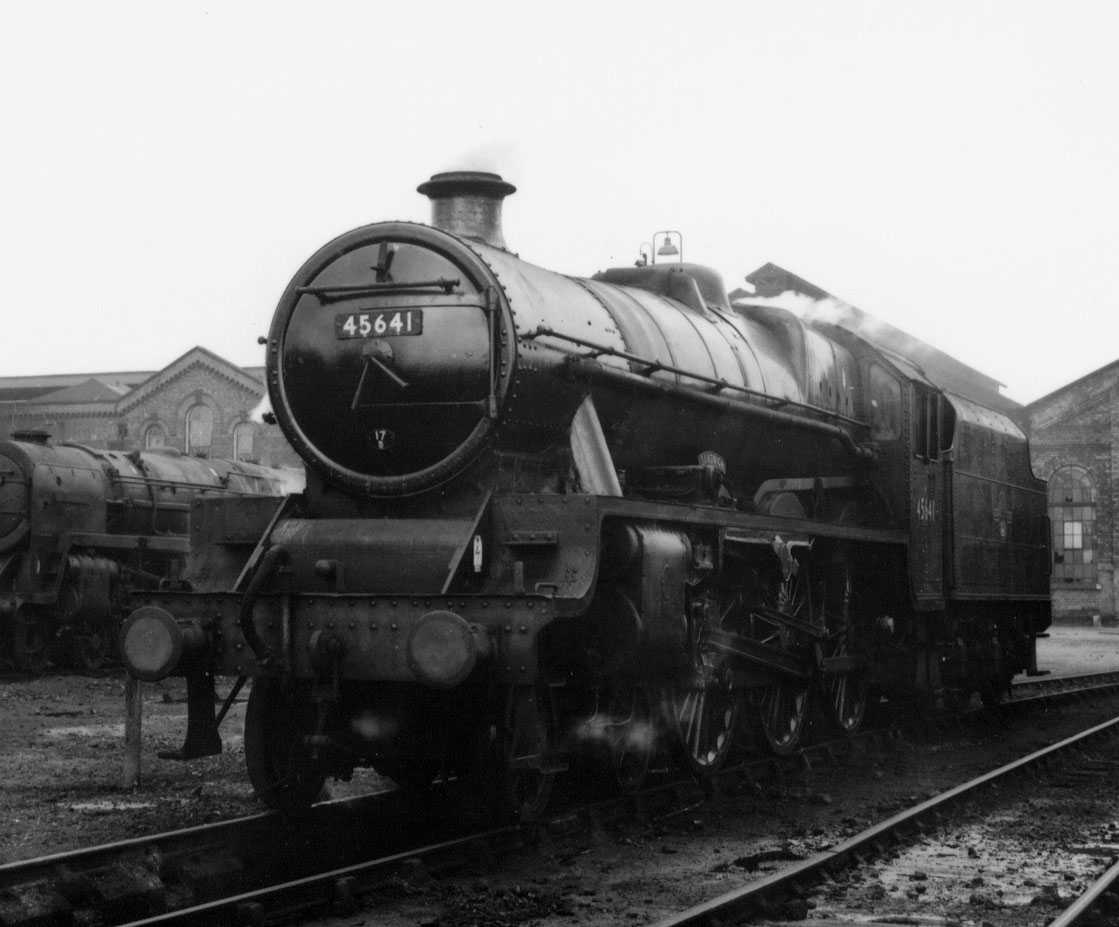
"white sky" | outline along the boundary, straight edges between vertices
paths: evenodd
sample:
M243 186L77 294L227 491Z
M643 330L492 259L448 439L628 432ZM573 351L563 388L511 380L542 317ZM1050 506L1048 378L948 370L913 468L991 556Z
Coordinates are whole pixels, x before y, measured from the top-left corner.
M505 205L509 246L534 263L579 276L630 261L655 229L682 229L686 258L720 268L730 288L769 259L1008 383L1008 395L1026 402L1119 357L1119 103L1118 6L1112 3L950 0L874 2L601 3L195 3L14 4L0 19L0 80L4 137L0 144L0 250L6 294L0 338L0 375L157 368L199 343L240 364L263 363L255 338L267 330L275 300L301 262L327 238L376 219L428 219L428 203L413 188L438 169L495 169L521 189Z

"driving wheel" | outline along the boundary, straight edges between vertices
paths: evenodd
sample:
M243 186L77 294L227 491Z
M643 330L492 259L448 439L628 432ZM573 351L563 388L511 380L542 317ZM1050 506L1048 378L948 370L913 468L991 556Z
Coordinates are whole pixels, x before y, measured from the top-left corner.
M764 687L759 702L759 717L761 730L770 749L778 755L789 755L799 748L807 724L809 704L809 687L794 683L783 682Z
M849 562L844 558L834 561L825 577L824 592L824 621L828 636L820 648L825 661L821 684L825 713L831 724L847 735L853 733L861 727L866 714L868 699L868 685L866 671L854 663L855 649L854 645L855 621L852 606L854 586Z
M806 549L793 553L787 547L780 550L781 572L764 598L764 605L753 613L753 620L757 635L763 645L789 652L797 651L802 645L786 618L801 624L819 625L821 618L821 592L812 571L810 552ZM810 701L809 679L780 679L762 688L756 696L758 729L770 750L779 755L792 754L799 748L808 724Z

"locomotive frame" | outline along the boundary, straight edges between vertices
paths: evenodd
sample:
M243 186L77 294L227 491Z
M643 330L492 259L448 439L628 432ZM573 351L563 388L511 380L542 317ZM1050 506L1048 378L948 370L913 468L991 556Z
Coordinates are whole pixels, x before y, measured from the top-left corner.
M313 801L324 779L367 763L407 785L423 786L439 775L466 775L499 788L501 804L524 816L540 812L556 776L581 752L604 757L622 787L634 787L664 743L698 776L713 771L744 739L777 753L795 750L808 729L814 701L835 728L853 732L879 696L998 700L1017 672L1037 672L1035 639L1049 623L1045 484L1032 476L1025 437L992 380L852 308L802 321L759 300L731 305L716 274L695 264L617 269L586 279L559 277L510 256L495 222L510 186L493 175L455 173L430 180L436 228L389 222L356 230L325 246L296 275L280 302L268 340L269 385L280 424L310 467L308 491L275 514L246 499L207 501L192 524L195 568L228 591L139 593L124 632L125 662L140 679L186 674L194 693L184 757L220 750L213 696L214 675L255 679L246 722L247 765L258 794L273 806ZM424 313L422 338L341 338L338 318L408 309ZM227 552L256 538L249 561Z

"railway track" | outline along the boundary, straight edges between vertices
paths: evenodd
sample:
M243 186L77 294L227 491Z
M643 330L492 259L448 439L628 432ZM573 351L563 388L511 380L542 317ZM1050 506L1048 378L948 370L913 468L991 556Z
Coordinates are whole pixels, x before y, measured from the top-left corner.
M729 766L702 787L694 779L659 776L661 781L632 794L587 801L560 796L560 809L546 821L531 825L470 831L465 822L455 822L456 795L433 793L421 807L399 789L317 805L295 820L270 812L0 866L0 927L29 927L33 924L164 925L178 924L255 923L266 917L294 917L310 909L348 909L358 894L391 879L425 879L483 857L497 859L532 842L541 834L572 835L631 815L662 814L707 800L713 790L735 791L741 783L775 778L861 750L873 750L893 736L890 731L878 730L808 746L794 756L756 759Z
M971 905L973 915L988 906L1000 912L996 922L1022 924L1026 915L1069 904L1065 893L1048 881L1022 874L1023 853L976 839L976 818L984 822L994 814L1005 819L1013 802L1031 802L1040 789L1022 787L1008 797L1014 783L1028 776L1041 781L1041 789L1084 789L1101 783L1119 768L1119 721L1116 717L920 802L816 854L769 873L742 887L658 921L657 927L701 927L757 921L770 925L801 922L811 909L816 924L884 922L903 923L951 923L958 919L952 906ZM1119 846L1084 843L1068 847L1060 858L1048 856L1038 862L1047 871L1074 878L1098 867L1100 858L1115 859ZM1109 893L1119 877L1119 866L1112 866L1067 908L1053 924L1078 925ZM945 883L949 900L940 908L929 888L939 879ZM1027 899L1005 897L1011 881L1026 890ZM1024 816L1027 820L1036 807L1027 803ZM1059 828L1057 819L1047 819L1046 827ZM990 792L1002 789L1003 794L993 798Z
M454 798L437 796L421 807L396 790L318 805L296 821L268 813L0 866L0 926L52 923L144 924L254 922L278 912L295 913L326 906L347 907L358 893L389 878L407 879L416 871L446 871L482 854L495 858L532 840L539 827L472 831L456 816ZM555 834L569 834L637 814L672 814L674 809L692 807L719 791L733 792L766 780L779 780L857 752L878 751L897 734L890 728L810 745L794 756L757 758L728 767L702 787L693 780L663 777L652 786L630 795L589 801L572 796L544 826ZM1010 705L1025 705L1119 688L1119 673L1045 681L1022 688Z
M299 881L307 875L342 867L356 859L389 857L415 842L451 840L463 830L437 796L420 807L399 790L386 791L320 804L295 819L269 812L0 865L0 925L77 924L123 924L188 911L249 892L267 884Z
M1012 684L1011 696L1007 704L1025 703L1048 699L1054 700L1063 696L1072 697L1083 695L1099 694L1110 691L1119 691L1119 670L1085 674L1028 678Z
M1119 862L1115 862L1097 879L1064 911L1050 923L1049 927L1078 927L1096 923L1113 924L1119 909L1119 900L1116 895L1116 889L1119 884Z

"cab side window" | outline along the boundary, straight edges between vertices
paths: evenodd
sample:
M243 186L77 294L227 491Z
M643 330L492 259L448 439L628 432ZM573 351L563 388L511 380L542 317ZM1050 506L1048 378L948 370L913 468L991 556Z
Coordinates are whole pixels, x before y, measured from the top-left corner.
M875 363L870 367L869 386L869 416L873 440L896 440L901 434L902 407L900 383L886 370Z
M938 459L941 446L940 433L940 396L922 386L914 385L913 444L915 456L927 460Z

